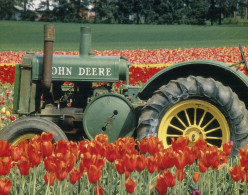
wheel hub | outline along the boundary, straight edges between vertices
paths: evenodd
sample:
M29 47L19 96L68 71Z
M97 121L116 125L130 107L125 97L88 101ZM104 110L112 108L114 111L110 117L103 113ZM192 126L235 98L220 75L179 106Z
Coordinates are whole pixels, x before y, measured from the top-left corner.
M200 138L204 138L205 140L204 131L196 126L191 126L193 127L189 127L186 129L185 130L183 134L184 137L188 137L190 142L190 145L192 145Z

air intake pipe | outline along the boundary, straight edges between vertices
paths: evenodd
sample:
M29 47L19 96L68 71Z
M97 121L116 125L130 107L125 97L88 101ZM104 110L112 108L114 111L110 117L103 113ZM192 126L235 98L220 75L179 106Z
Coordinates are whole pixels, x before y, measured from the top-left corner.
M85 57L89 55L90 54L91 46L91 28L87 27L81 27L80 30L80 39L79 54L81 57Z
M44 48L43 67L43 88L44 86L43 94L43 98L46 103L48 103L52 101L51 91L52 75L52 70L53 52L53 43L55 40L55 26L53 25L46 25L48 24L44 25Z

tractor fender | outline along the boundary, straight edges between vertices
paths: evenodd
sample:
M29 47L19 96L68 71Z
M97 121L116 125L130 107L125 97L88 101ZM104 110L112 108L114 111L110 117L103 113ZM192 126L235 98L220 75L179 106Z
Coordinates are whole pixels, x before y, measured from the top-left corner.
M207 78L212 78L217 81L221 82L222 84L230 87L239 97L246 105L248 108L248 77L244 73L240 71L236 68L222 62L213 61L209 60L198 60L194 61L188 61L176 64L162 70L156 74L146 82L144 86L140 90L138 96L141 100L148 100L153 94L157 90L162 86L166 84L171 80L175 80L182 77L186 78L191 75L194 76L201 76Z

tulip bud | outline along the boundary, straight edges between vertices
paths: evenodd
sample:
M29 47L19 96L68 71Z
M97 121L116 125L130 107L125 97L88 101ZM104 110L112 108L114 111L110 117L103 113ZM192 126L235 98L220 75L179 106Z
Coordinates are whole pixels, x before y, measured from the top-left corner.
M1 113L4 114L5 114L6 110L7 110L6 107L4 107L1 109Z
M7 118L10 118L11 113L10 112L8 109L5 114Z
M11 121L15 121L16 117L13 115L12 115L9 117Z

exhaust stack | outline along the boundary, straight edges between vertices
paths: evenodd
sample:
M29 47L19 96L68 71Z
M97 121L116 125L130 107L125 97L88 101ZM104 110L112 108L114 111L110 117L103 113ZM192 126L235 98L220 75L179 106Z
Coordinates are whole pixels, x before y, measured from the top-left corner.
M53 52L53 43L55 40L55 26L53 25L44 25L44 47L43 66L43 99L47 105L47 103L49 103L53 102L53 96L51 91L52 75L52 70Z

